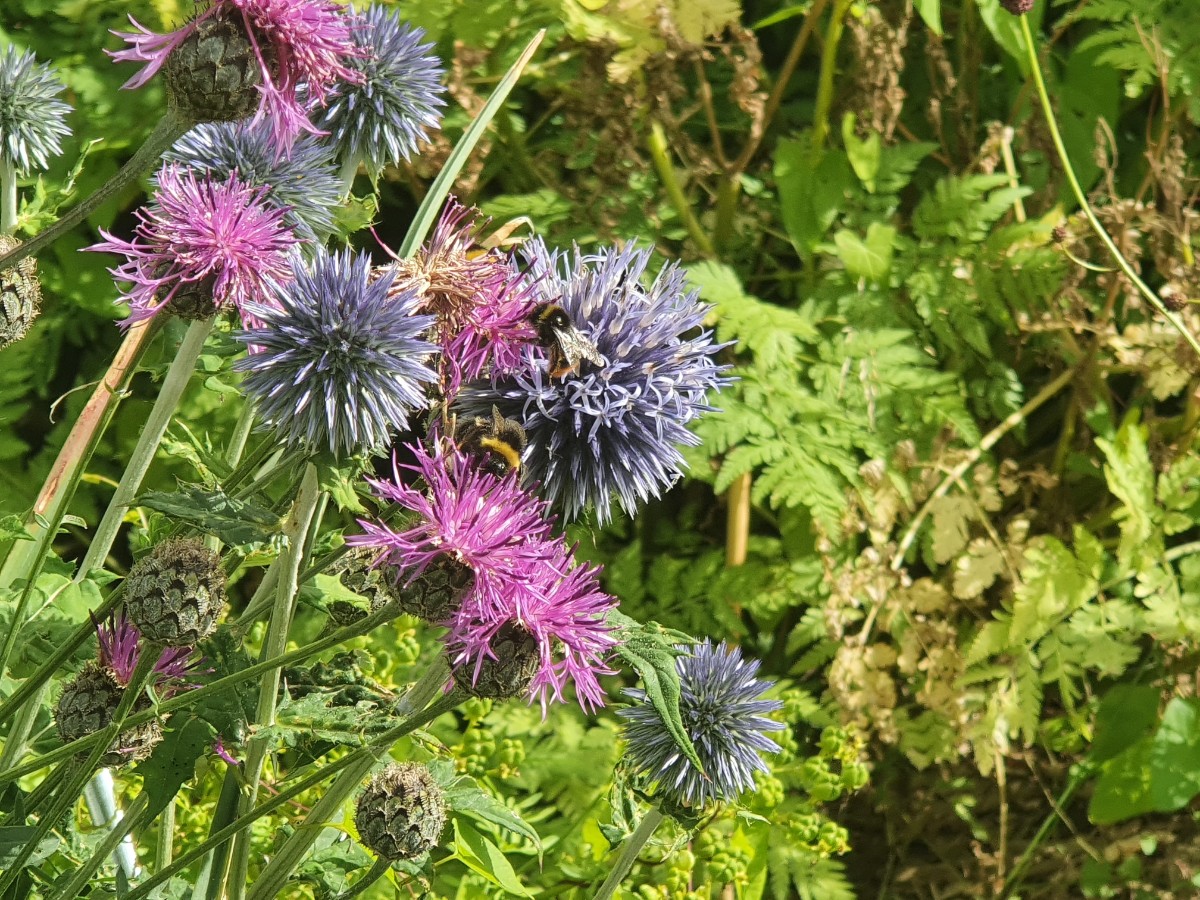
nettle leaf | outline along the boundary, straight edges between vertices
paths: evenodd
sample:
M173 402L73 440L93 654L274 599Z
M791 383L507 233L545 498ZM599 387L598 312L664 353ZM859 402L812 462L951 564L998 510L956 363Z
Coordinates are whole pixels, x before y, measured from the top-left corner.
M193 718L183 721L173 721L165 731L163 740L155 747L150 757L137 765L135 772L144 777L143 790L150 799L147 821L151 821L163 810L184 784L192 778L195 772L195 764L217 738L216 730L209 723Z
M270 510L251 502L232 498L219 489L209 491L199 487L187 487L175 492L150 491L138 498L137 503L193 525L199 529L215 535L228 545L241 547L272 542L280 530L280 517Z
M868 227L865 239L844 228L835 233L833 248L822 245L823 249L830 249L841 261L850 275L872 281L881 281L890 270L897 230L892 226L873 221Z
M503 828L527 839L533 843L541 856L543 848L540 836L534 828L520 816L491 794L481 788L476 780L469 776L461 776L445 789L445 797L448 805L456 815L461 814Z
M847 194L854 186L855 177L845 153L835 150L820 150L813 145L811 130L796 139L780 140L776 146L774 161L774 174L780 197L780 214L789 237L800 257L808 257L837 217Z
M609 614L608 622L616 627L618 642L616 653L637 671L642 680L648 698L661 718L665 726L689 761L702 773L705 769L683 724L679 708L681 689L675 659L687 652L674 646L679 642L692 643L692 638L652 622L643 624L613 609Z

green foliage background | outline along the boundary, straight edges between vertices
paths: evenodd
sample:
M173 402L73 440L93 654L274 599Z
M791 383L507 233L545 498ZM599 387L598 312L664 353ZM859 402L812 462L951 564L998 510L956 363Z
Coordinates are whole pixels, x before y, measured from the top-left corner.
M790 729L746 815L722 812L692 834L663 830L625 886L649 897L1191 897L1200 887L1193 798L1200 792L1200 709L1195 680L1200 613L1200 362L1120 275L1074 207L1029 79L1016 20L991 0L836 0L792 5L761 0L414 0L399 7L432 35L449 66L450 113L430 152L380 184L379 236L395 246L440 160L532 34L545 27L547 40L455 190L500 223L525 215L550 244L644 241L687 266L740 379L698 429L705 443L689 453L692 477L635 520L575 530L629 616L740 643L778 683ZM1163 296L1198 298L1194 250L1200 13L1189 0L1039 1L1030 15L1070 159L1119 247ZM431 884L437 896L580 896L606 872L609 841L632 828L627 800L611 788L620 750L615 716L475 703L429 730L485 795L535 828L541 843L485 818L458 817ZM140 196L129 191L42 259L46 311L30 338L0 355L0 514L25 512L69 427L120 342L106 258L76 252L102 228L127 229ZM8 1L0 14L0 35L55 63L67 84L75 138L30 195L33 229L62 201L93 189L132 151L163 108L161 90L117 91L130 72L103 57L126 13L154 27L183 17L187 3ZM195 477L195 447L221 447L237 416L227 352L208 355L146 487L165 491ZM157 341L94 460L71 514L94 524L122 470L178 332ZM399 684L434 639L404 620L358 641L343 663L382 691ZM285 703L279 723L295 746L280 773L307 765L323 730L362 725L319 691ZM370 858L331 829L295 896L334 896ZM206 762L177 810L179 845L202 838L219 786ZM82 595L47 611L24 644L18 677L91 602ZM94 838L81 823L42 864L47 879L88 853ZM317 582L299 628L315 636L329 582ZM66 561L80 556L87 532L77 525L56 547ZM130 540L142 547L158 515L140 510ZM787 55L805 29L812 31L792 72ZM748 532L725 514L749 500ZM133 547L123 541L110 567L127 569ZM256 825L265 844L287 817ZM185 878L161 896L185 896ZM233 594L244 604L253 574Z

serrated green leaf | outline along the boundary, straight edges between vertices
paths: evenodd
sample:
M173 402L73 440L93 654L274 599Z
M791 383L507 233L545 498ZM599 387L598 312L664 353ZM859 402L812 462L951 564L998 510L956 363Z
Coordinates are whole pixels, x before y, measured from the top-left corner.
M537 848L540 855L542 849L541 839L536 830L515 812L506 806L491 794L483 790L475 780L467 775L456 780L445 792L447 803L454 813L466 815L501 827L529 839Z
M679 708L681 686L674 660L685 652L674 647L681 637L690 643L690 638L653 623L642 624L614 609L608 616L608 622L616 628L618 637L617 654L636 670L642 679L647 696L677 745L698 771L704 772L703 765L683 724Z
M215 535L230 546L245 546L270 542L280 530L280 518L274 512L251 502L230 497L221 490L207 490L197 487L187 487L175 492L150 491L138 498L137 503L191 524L201 530Z
M522 884L511 864L497 846L462 819L454 818L453 827L455 836L453 844L455 856L469 868L508 893L518 896L529 897L533 896Z

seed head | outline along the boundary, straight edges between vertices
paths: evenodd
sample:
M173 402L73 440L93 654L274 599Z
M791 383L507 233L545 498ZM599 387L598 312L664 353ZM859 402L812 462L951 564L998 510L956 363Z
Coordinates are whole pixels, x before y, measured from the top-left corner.
M213 632L225 600L225 575L218 556L195 539L175 539L158 543L151 552L136 563L126 581L125 606L130 619L146 638L170 647L194 646Z
M358 800L355 817L355 824L363 844L383 859L393 861L418 857L436 847L446 822L446 805L443 792L425 765L412 762L391 765L372 778Z

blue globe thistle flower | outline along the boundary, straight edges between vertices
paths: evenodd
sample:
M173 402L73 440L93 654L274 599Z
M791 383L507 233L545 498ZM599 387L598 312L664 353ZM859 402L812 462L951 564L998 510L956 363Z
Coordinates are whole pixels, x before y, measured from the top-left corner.
M707 393L730 383L713 357L722 347L700 326L709 308L697 302L697 291L687 291L684 273L673 263L663 268L647 288L640 282L652 255L650 248L606 248L594 254L550 252L538 238L523 248L530 265L527 275L542 302L560 304L580 333L598 349L603 365L582 360L576 370L556 378L536 351L526 350L525 367L494 379L492 385L470 385L460 396L465 415L489 415L494 404L504 416L520 420L529 438L525 460L530 479L540 481L547 498L570 521L592 506L601 525L611 519L611 496L631 515L640 502L659 496L681 476L684 461L678 447L699 445L700 441L686 426L713 407L706 404Z
M264 188L266 202L286 210L284 221L298 236L314 245L320 244L336 230L333 213L341 201L341 188L331 151L323 143L308 135L301 136L291 147L289 157L279 159L269 123L243 121L234 123L203 124L190 130L163 155L166 161L179 163L198 172L208 172L214 180L222 180L235 172L242 183Z
M437 380L427 362L437 348L420 337L433 324L433 317L412 314L420 299L415 292L389 294L393 278L387 270L375 278L369 257L346 250L334 253L320 252L309 266L296 261L294 282L278 290L279 308L257 307L254 311L265 327L241 332L234 337L252 347L250 355L235 367L248 374L243 383L265 424L272 426L288 443L311 452L328 451L339 457L382 450L392 434L407 429L409 412L428 405L422 385Z
M45 169L51 157L61 153L61 138L71 133L63 118L72 109L68 104L56 98L65 88L48 65L36 62L33 53L10 45L0 52L0 157L23 174L34 168Z
M356 82L339 82L329 93L324 108L312 111L315 125L331 134L328 139L345 168L355 169L361 161L373 180L386 165L408 159L431 130L440 126L440 109L444 106L441 62L429 52L435 47L432 42L423 43L425 31L402 22L395 11L379 4L354 15L351 38L362 53L346 62L360 77Z
M706 640L675 660L681 682L680 715L705 770L702 774L682 753L643 690L627 688L623 693L639 702L637 706L617 711L626 721L625 732L630 760L656 783L658 796L679 806L701 807L711 802L736 798L742 791L755 788L754 773L768 770L759 752L778 752L781 748L763 733L784 730L786 724L766 718L764 714L783 708L780 701L759 699L773 682L756 679L759 661L743 659L740 650Z

